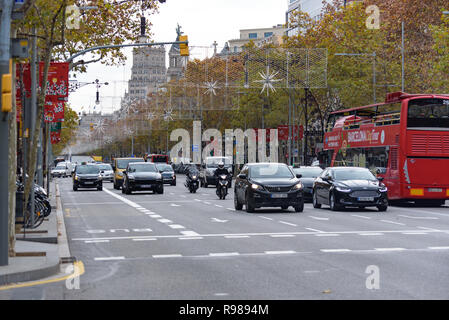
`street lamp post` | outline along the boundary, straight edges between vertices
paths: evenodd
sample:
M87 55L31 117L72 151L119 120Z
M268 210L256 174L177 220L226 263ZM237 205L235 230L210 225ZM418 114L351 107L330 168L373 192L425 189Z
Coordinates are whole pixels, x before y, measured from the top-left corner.
M376 52L372 52L374 53L336 53L335 56L369 56L373 57L373 100L375 104L376 102L376 55L377 57Z

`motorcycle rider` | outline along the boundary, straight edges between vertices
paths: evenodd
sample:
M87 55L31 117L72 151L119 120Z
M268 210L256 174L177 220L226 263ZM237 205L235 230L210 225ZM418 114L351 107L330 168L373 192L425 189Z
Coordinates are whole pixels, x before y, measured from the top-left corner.
M197 167L196 166L192 166L188 168L186 176L186 181L187 185L189 185L192 179L192 176L196 176L199 177L199 171Z
M224 167L224 163L221 161L218 165L217 169L215 170L214 175L217 179L217 188L218 186L219 177L222 175L226 175L228 179L229 177L229 170Z

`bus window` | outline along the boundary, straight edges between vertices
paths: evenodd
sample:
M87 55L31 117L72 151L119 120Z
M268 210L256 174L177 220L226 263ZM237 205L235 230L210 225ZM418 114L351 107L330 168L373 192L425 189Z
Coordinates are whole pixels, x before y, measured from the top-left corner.
M409 101L408 109L407 124L407 128L449 128L449 99L415 99Z
M334 166L347 166L364 167L370 169L371 173L376 173L377 168L386 168L388 163L388 147L376 147L374 148L357 148L341 149L339 150L335 160Z
M398 124L400 121L401 104L399 103L390 103L392 104L379 105L375 119L375 122L376 126Z

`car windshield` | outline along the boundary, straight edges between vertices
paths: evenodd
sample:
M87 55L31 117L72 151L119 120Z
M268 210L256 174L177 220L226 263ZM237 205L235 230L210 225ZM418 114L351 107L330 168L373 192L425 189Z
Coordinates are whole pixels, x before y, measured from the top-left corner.
M76 173L79 174L98 174L100 171L101 170L97 167L99 166L91 165L82 165L76 167Z
M322 172L323 170L320 168L294 168L295 175L296 174L301 174L302 176L302 178L315 178L319 176Z
M228 158L222 157L224 158L212 158L206 159L206 164L208 168L217 168L219 163L222 162L224 163L225 167L229 167L231 164L231 160Z
M268 164L264 165L257 165L250 168L250 177L253 178L286 178L290 179L294 178L294 177L291 171L286 165L271 164Z
M348 170L335 170L334 173L335 180L340 180L338 181L345 180L376 180L376 179L372 173L367 169L350 169Z
M101 170L112 170L112 168L110 164L100 164L98 165L100 169Z
M136 162L145 162L143 161L145 160L136 158L137 159L117 159L117 168L120 169L125 169L128 165L129 163Z
M62 168L66 169L64 168L66 168L66 163L58 163L56 167L57 168L61 169Z
M145 163L147 164L135 164L137 165L131 164L129 167L129 172L158 172L158 171L155 164L149 163Z
M166 164L156 164L156 166L159 171L168 172L172 172L173 170L173 169L170 165Z

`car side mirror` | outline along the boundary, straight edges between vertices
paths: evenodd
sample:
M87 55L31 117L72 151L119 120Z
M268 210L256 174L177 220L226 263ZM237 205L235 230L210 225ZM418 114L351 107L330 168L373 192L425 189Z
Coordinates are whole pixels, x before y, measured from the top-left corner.
M330 176L326 176L321 178L323 179L321 180L328 182L332 179L331 178Z
M242 179L246 179L247 178L246 174L240 174L239 173L238 178Z
M127 174L127 170L123 170L124 175L126 172Z
M302 178L302 174L296 174L296 178L299 178L297 179Z

